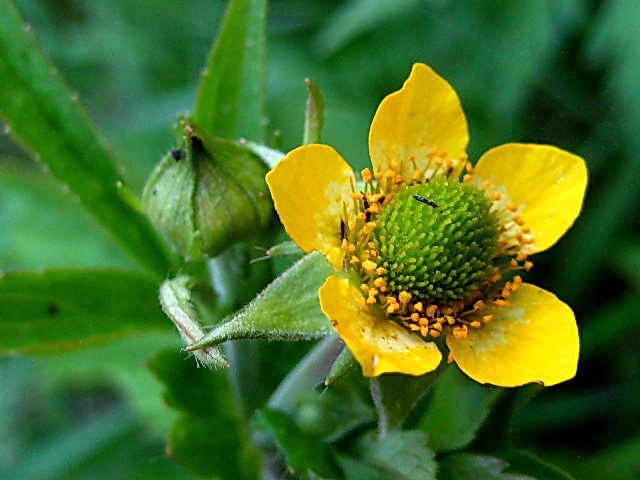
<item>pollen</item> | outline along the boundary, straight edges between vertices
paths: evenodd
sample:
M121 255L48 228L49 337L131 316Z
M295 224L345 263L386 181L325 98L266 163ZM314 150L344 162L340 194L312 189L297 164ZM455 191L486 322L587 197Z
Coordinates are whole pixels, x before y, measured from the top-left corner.
M376 263L370 260L366 260L361 263L363 268L365 272L370 273L374 270L376 269L377 265Z
M409 292L403 291L402 290L399 294L399 299L401 303L405 304L411 300L412 296Z
M364 198L364 194L360 192L350 193L350 197L355 200L361 200Z

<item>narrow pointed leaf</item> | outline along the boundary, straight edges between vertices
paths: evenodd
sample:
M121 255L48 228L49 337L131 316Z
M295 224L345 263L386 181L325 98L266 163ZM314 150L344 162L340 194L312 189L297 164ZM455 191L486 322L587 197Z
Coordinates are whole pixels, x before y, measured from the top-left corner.
M488 456L463 453L461 453L446 456L439 461L438 480L535 480L532 477L515 474L503 473L508 466L508 463L501 459Z
M213 136L232 140L242 137L261 142L264 136L265 96L265 51L266 23L266 0L232 0L203 74L197 95L193 121Z
M75 194L83 205L134 259L158 276L164 275L170 264L167 252L145 217L136 211L118 193L117 184L122 180L118 166L83 109L68 89L54 67L45 56L29 28L24 26L17 11L9 0L0 0L0 115L9 126L12 133L48 167L52 174Z
M201 325L201 317L192 299L191 290L192 279L187 276L181 276L165 281L160 287L159 298L163 310L175 325L184 341L188 344L203 336L204 332ZM199 364L213 368L228 367L229 363L224 356L218 346L211 346L195 352L194 355Z
M153 279L146 275L134 272L98 269L79 269L75 270L52 270L36 273L5 273L0 276L0 352L43 354L54 353L106 342L147 331L167 331L168 323L164 318L157 301L157 285Z
M310 79L306 79L305 82L307 89L308 95L306 103L305 119L303 141L303 145L316 143L320 143L321 139L321 134L324 121L324 103L322 95L318 87Z
M227 321L214 328L203 338L189 346L190 351L234 339L261 338L273 340L293 340L319 338L332 332L331 325L319 307L318 290L333 269L326 261L322 254L315 252L304 257L269 285L249 304L229 317Z

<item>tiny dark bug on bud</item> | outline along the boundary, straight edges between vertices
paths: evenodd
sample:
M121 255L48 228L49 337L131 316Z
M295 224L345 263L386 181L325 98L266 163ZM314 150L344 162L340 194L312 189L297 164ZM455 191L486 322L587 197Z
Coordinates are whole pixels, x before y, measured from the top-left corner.
M438 205L434 202L422 196L418 195L414 195L413 198L434 208L438 208Z
M179 150L175 149L171 151L171 156L177 161L179 161L182 157L182 152Z

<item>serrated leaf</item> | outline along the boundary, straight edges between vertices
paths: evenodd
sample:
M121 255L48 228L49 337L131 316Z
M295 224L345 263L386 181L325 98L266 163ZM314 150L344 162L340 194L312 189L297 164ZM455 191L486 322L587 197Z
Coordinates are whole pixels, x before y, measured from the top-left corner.
M362 459L366 462L376 466L381 478L388 480L435 480L436 466L435 455L433 451L428 448L428 436L422 432L416 431L397 431L391 433L384 438L372 444L367 445L363 442L368 442L366 437L361 445L360 451Z
M401 374L387 374L372 378L370 382L372 397L378 413L380 434L384 437L390 431L400 428L415 406L425 395L439 375L440 369L421 376L413 376Z
M257 429L273 438L286 455L288 465L294 472L303 474L307 471L311 471L325 478L339 478L337 469L331 457L330 447L318 438L303 431L294 423L292 419L282 412L265 408L257 412L254 424Z
M304 257L270 284L249 304L234 314L204 337L190 346L189 351L220 343L230 339L264 338L275 340L293 340L319 338L332 332L330 324L319 305L318 290L333 269L326 261L323 255L315 251Z
M25 353L42 354L59 352L105 342L146 331L166 331L168 325L163 316L157 301L157 284L149 276L136 272L99 269L79 269L75 270L50 270L37 273L5 273L0 276L0 351L7 353Z
M456 365L448 366L433 387L433 395L427 407L425 415L420 419L417 428L429 434L430 446L437 452L449 451L465 447L473 440L477 431L490 412L490 407L497 398L500 392L498 388L479 384L461 372Z
M145 217L133 209L118 193L116 185L121 179L116 162L106 148L96 129L43 53L29 29L24 27L18 13L9 0L0 0L0 113L14 134L45 164L56 178L67 186L79 199L82 204L120 244L126 251L142 265L159 276L164 275L171 263L166 250Z
M224 370L213 370L198 368L194 362L185 362L183 353L169 351L158 355L150 361L149 367L166 387L165 399L170 406L182 413L172 428L169 437L168 452L178 463L191 472L207 478L217 477L232 480L257 478L257 459L255 453L248 446L248 434L240 414L234 402L228 378Z
M508 474L503 473L508 466L507 462L501 459L489 456L461 453L444 456L438 463L438 480L534 480L532 477Z
M261 142L264 138L265 96L266 0L231 0L221 29L210 56L198 90L193 120L212 136L233 140L242 137Z

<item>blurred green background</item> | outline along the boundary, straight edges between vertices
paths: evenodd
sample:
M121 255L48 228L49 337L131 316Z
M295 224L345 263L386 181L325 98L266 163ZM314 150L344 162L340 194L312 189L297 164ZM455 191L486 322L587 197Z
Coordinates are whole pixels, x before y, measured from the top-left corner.
M284 151L301 143L305 96L304 79L309 76L323 91L327 108L323 141L333 146L357 169L368 165L366 141L370 121L381 98L401 86L414 61L426 62L449 81L459 93L470 127L472 161L490 147L512 141L550 143L585 157L591 179L583 213L569 233L553 249L536 257L536 267L526 279L555 293L575 310L581 331L582 349L577 378L539 394L518 416L516 435L518 441L582 479L640 479L640 216L636 207L640 197L640 6L636 0L540 0L518 1L496 0L272 0L269 6L268 83L269 129L281 133ZM163 437L175 415L162 404L160 385L145 368L145 361L157 350L179 345L168 324L167 331L47 358L0 357L0 479L190 478L165 458ZM172 146L175 115L190 111L199 76L227 3L219 0L92 0L14 0L19 9L73 90L77 92L126 168L127 176L137 193L160 155ZM9 135L0 135L0 269L31 270L50 267L97 266L137 267Z

